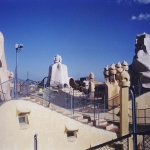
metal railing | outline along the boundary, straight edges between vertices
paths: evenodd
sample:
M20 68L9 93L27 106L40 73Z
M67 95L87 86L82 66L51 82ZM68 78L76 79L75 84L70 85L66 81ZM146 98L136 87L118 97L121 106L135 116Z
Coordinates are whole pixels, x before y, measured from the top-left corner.
M80 114L84 116L88 116L93 120L97 121L97 127L101 127L99 125L100 120L103 119L110 122L114 122L119 120L115 113L113 108L116 108L120 106L109 106L109 110L108 107L108 106L104 100L100 100L94 99L92 100L88 99L88 95L82 96L74 96L72 89L69 93L67 93L61 90L57 90L57 88L53 89L51 88L53 87L48 87L43 90L43 98L50 103L56 105L61 108L63 108L69 111L72 115L76 113Z
M134 85L135 95L135 97L137 97L147 92L150 92L150 88L144 88L146 89L142 88L142 83L139 82L137 85Z
M115 115L113 111L114 106L109 106L109 110L106 98L105 100L101 99L102 100L96 99L91 100L87 97L89 97L89 95L82 94L82 92L79 92L79 95L77 95L77 91L72 89L70 89L67 93L67 88L63 90L59 89L59 87L46 87L46 84L40 84L37 82L29 79L25 80L18 79L17 91L18 93L18 99L21 99L22 97L33 96L38 97L49 103L56 105L58 107L65 109L69 111L71 115L78 114L82 115L83 116L89 116L90 120L93 121L93 120L98 123L94 125L101 129L101 127L99 124L100 120L103 119L113 122L115 121ZM11 100L15 99L15 88L14 83L15 83L14 79L12 79L8 81L1 84L0 85L1 88L0 93L1 102L5 101L6 100ZM7 84L9 93L8 91L9 98L6 97L5 88ZM43 105L43 101L41 104Z
M27 96L34 96L39 97L43 99L49 103L51 103L58 106L58 107L63 108L67 110L72 114L79 113L77 114L85 115L89 116L91 119L97 121L97 127L100 127L99 123L101 119L103 119L109 122L114 123L119 122L119 105L115 103L116 99L118 99L119 95L115 96L116 97L111 98L111 102L109 102L109 104L107 99L96 99L90 100L88 95L83 94L79 91L80 95L77 95L74 93L78 91L71 89L68 92L68 88L62 90L57 87L46 87L46 84L40 84L37 82L29 79L25 80L18 79L18 98L24 97ZM14 79L12 79L8 81L0 84L0 101L15 99L14 94L15 89L14 88ZM150 119L149 115L150 111L150 107L145 109L140 109L136 110L137 114L137 123L140 124L150 124ZM132 109L129 109L130 113L129 119L131 125L132 121ZM6 96L6 86L9 91L10 96L9 99ZM41 94L39 91L41 88Z
M137 124L142 124L140 125L145 124L150 124L150 114L149 116L150 112L150 108L147 108L143 109L135 109L136 112ZM129 122L132 123L132 113L130 113L129 114ZM130 107L129 110L131 112L132 110Z
M107 142L96 146L92 147L86 150L129 150L129 138L131 135L132 134L128 134L126 135L113 140Z
M129 139L133 134L134 133L130 133L126 135L113 140L107 142L102 144L100 144L96 146L90 148L87 150L124 150L135 149L134 144L133 147L129 147ZM137 148L140 150L150 150L150 131L145 131L147 132L137 132L136 135L139 140L139 144L138 142L136 149Z
M138 146L142 149L140 150L149 150L150 148L150 131L145 131L147 132L140 132L136 134L141 137L141 139Z
M11 98L14 97L14 79L11 79L7 81L0 84L0 102L7 100L13 99Z
M71 89L67 94L67 88L66 90L62 90L57 87L46 87L46 85L41 85L37 82L32 80L22 80L18 79L18 94L19 98L26 96L34 96L38 97L42 99L46 102L45 104L49 104L51 103L55 105L60 108L62 108L69 111L71 115L77 114L81 114L84 118L91 118L87 120L90 121L95 121L94 127L95 126L99 128L103 128L105 127L101 127L99 123L101 119L112 122L112 123L117 122L119 122L119 119L117 117L118 113L117 115L114 110L117 109L119 110L119 106L113 104L113 106L108 106L107 100L105 98L104 100L94 99L92 100L88 99L88 95L83 95L77 96L73 95L75 94L73 90ZM112 148L114 149L120 147L124 147L124 150L128 150L128 139L133 133L108 142L107 142L95 147L91 148L92 149L97 149L97 148L101 150L103 149L108 150ZM0 84L0 98L1 102L8 100L14 99L14 79L12 79L8 81ZM150 124L150 118L149 116L150 112L150 108L145 108L147 109L135 109L137 116L137 124ZM150 149L150 131L145 132L135 133L134 132L134 136L138 136L137 135L141 136L143 140L141 141L140 145L143 149L144 150ZM9 94L10 98L8 99L7 97L6 90L9 90L8 94ZM40 104L44 106L44 102L40 103ZM131 118L130 123L132 123L132 119ZM133 117L132 114L129 118ZM115 100L116 96L115 98L114 96L114 102ZM40 90L42 90L41 92L40 94Z
M18 79L17 86L18 98L20 97L27 96L34 92L38 90L38 83L36 81L28 80L24 80ZM13 79L15 78L11 79L7 81L0 84L0 99L1 103L2 101L15 99L15 90L16 90L14 85L15 83L15 79Z

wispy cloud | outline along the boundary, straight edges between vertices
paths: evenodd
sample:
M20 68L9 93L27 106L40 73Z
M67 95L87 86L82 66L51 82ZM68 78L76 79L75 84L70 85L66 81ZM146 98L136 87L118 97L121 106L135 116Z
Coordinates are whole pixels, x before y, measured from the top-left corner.
M146 13L147 14L142 14L142 13L138 16L133 16L132 15L131 20L150 20L150 14Z
M149 4L150 2L150 0L136 0L140 3Z
M115 1L119 4L122 2L124 2L130 5L132 2L133 1L137 1L135 0L117 0Z
M124 2L132 4L130 3L135 2L146 4L150 4L150 0L117 0L115 1L119 4L124 1Z
M119 5L122 0L118 0L116 1Z
M136 16L132 16L131 19L132 20L136 20L138 18Z

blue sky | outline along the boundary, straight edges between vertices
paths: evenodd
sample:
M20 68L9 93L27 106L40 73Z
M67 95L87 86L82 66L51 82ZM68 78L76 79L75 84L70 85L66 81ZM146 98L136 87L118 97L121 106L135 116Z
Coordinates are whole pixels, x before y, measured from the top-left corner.
M91 71L94 72L96 80L103 81L103 68L107 65L124 61L124 60L131 64L134 55L135 43L135 36L144 32L150 34L150 0L62 0L0 0L0 30L3 34L5 39L5 54L7 62L8 71L9 70L14 72L15 68L15 50L14 45L21 42L24 46L23 50L19 53L18 60L18 76L22 79L26 79L28 70L30 79L39 80L48 75L48 68L53 63L53 59L56 54L61 55L63 64L67 65L69 77L77 78L89 75Z

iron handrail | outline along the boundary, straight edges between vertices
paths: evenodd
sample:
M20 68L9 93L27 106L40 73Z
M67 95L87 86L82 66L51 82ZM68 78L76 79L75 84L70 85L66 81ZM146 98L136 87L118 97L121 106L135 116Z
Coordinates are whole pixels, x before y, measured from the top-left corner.
M90 148L86 150L94 150L104 146L109 145L115 142L120 141L127 138L131 137L131 133L128 134L123 136L112 140L98 145Z

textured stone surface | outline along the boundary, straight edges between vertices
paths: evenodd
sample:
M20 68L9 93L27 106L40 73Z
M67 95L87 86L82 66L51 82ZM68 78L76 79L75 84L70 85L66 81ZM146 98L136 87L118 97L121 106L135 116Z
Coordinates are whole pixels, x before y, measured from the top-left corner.
M135 51L135 56L134 56L132 64L130 66L130 71L137 73L140 73L140 79L139 77L138 81L139 79L142 84L142 87L146 88L150 88L150 35L145 33L141 34L140 34L136 36Z
M143 125L146 121L146 123L150 123L150 117L149 119L150 109L150 103L149 99L150 95L150 92L146 92L148 93L145 93L137 97L136 98L136 106L137 110L136 113L137 117L141 117L139 118L137 118L137 123L143 123ZM132 101L130 101L128 102L129 108L133 108L132 107ZM131 109L129 109L130 111L129 110L129 115L132 116L132 112ZM132 118L130 118L131 120L129 121L132 121ZM146 116L147 118L144 117Z
M123 63L118 62L116 65L113 62L110 66L110 67L107 66L104 68L104 72L103 72L105 80L105 97L108 101L109 108L111 108L111 106L115 106L120 104L120 99L119 95L120 91L120 87L122 83L127 85L130 84L129 78L130 79L128 72L128 63L125 61L121 62ZM124 76L120 76L121 73ZM126 82L127 81L129 82Z
M54 64L52 64L49 68L49 72L48 77L49 75L49 80L47 81L47 85L50 86L58 86L61 87L59 88L64 87L65 84L68 88L69 87L69 83L68 70L66 65L62 64L62 60L61 56L57 55L54 58Z
M83 150L91 147L90 146L94 146L103 143L116 138L116 133L114 133L86 125L83 124L75 120L61 114L39 105L35 103L29 101L19 100L12 100L14 101L9 101L3 104L0 108L0 116L1 120L0 127L0 150L33 150L34 148L34 135L38 133L37 139L38 145L37 143L38 149L39 150L50 150L48 149L57 150ZM29 126L27 129L23 129L25 130L20 129L20 125L18 119L18 115L16 114L17 110L17 106L27 109L31 110L28 116L29 122ZM77 137L75 141L71 142L67 139L66 127L68 124L74 126L77 131Z
M129 94L130 78L129 74L124 68L124 70L120 75L120 136L123 136L129 133L129 129L128 116L128 108Z
M94 73L92 71L89 76L89 98L92 99L94 98L95 87L94 78Z
M118 97L120 88L118 84L118 80L116 80L117 69L116 68L114 63L109 66L111 67L106 66L104 69L104 75L106 87L105 88L105 96L107 97L105 97L108 101L108 105L111 106L119 104L119 100ZM114 98L115 96L115 100L114 102Z
M7 70L7 66L5 57L4 48L4 38L2 33L0 31L0 83L2 83L8 81L8 79L12 78L13 77L13 73L8 71ZM6 100L10 99L10 89L11 83L7 82L7 83L1 85L3 86L0 86L0 97L1 97L0 99L2 100ZM3 93L5 94L2 94Z

